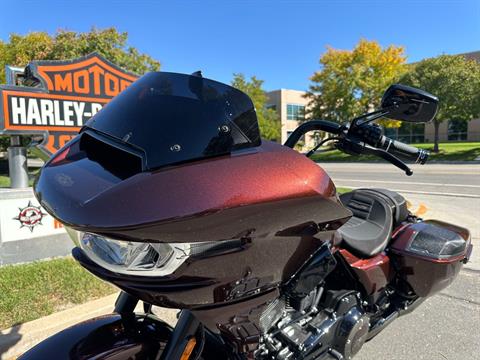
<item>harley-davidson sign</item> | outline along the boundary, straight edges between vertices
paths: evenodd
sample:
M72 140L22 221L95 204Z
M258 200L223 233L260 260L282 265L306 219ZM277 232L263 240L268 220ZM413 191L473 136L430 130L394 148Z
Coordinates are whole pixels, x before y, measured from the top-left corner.
M25 71L25 77L36 87L24 86L14 86L4 85L0 86L0 97L2 104L0 111L0 133L13 135L18 134L44 134L44 140L39 147L50 156L76 135L85 122L101 109L105 104L136 80L139 76L127 72L97 54L93 53L85 57L69 61L35 61L29 64Z

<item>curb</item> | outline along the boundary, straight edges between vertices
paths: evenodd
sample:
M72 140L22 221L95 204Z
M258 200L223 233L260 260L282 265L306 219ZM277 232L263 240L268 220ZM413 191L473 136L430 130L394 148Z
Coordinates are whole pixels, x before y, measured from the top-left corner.
M73 307L41 318L0 331L0 360L10 360L14 359L35 345L47 338L65 329L85 320L107 314L113 312L114 306L118 293L79 305ZM176 310L172 309L154 308L154 313L168 323L172 325L176 324ZM136 312L143 312L143 304L140 302L136 309Z
M2 330L0 333L0 359L5 360L18 356L39 342L52 335L64 329L89 318L106 314L112 311L117 294L114 294L109 296L82 304L23 324L17 325L9 329Z

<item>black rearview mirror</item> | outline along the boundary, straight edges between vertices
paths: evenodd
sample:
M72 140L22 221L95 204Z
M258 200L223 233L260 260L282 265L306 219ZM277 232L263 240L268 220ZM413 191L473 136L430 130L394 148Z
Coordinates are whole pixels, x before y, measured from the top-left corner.
M391 119L412 122L428 122L432 120L436 114L438 107L438 98L422 90L407 86L398 84L394 84L388 88L384 95L383 94L381 105L382 109L389 112L384 116Z

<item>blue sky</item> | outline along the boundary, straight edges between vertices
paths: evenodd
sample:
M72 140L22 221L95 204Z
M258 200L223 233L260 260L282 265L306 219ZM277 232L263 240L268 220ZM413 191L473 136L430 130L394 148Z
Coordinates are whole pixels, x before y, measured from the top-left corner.
M100 28L114 26L119 30L129 32L129 43L162 62L162 70L189 73L201 69L206 77L229 83L235 71L265 79L266 90L281 88L306 89L313 72L319 68L318 58L328 45L335 48L350 49L362 38L379 41L384 46L392 44L405 46L409 62L443 53L452 54L480 50L480 0L358 1L308 1L304 0L292 1L130 1L42 1L0 0L0 39L7 40L10 32L25 34L31 31L46 31L53 34L58 28L86 32L93 26Z

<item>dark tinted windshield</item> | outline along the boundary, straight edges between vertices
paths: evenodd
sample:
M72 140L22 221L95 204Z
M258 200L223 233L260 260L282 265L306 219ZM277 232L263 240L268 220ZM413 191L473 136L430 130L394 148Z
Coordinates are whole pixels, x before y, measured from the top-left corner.
M260 137L255 110L251 100L246 94L230 86L197 76L163 72L146 74L115 98L89 121L86 126L109 135L143 150L146 155L146 166L150 168L201 158L215 156L229 153L233 150L260 145Z

